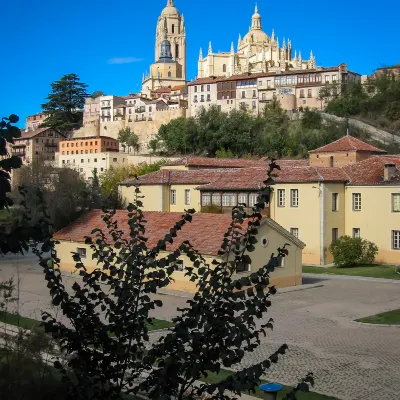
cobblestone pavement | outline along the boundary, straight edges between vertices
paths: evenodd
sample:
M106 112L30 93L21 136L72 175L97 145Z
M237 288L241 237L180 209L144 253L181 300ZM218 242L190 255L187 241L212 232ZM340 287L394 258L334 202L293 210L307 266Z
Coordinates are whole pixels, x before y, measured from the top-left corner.
M273 296L273 303L268 316L275 320L273 332L267 332L267 337L262 339L262 345L253 353L246 356L242 366L247 366L265 359L283 343L287 343L289 350L279 363L272 366L267 378L284 384L293 385L309 372L313 372L316 380L315 391L346 400L398 400L400 391L400 328L361 325L351 321L355 319L394 309L400 308L400 283L378 282L349 279L335 279L328 277L322 277L318 279L324 286L305 290L279 294ZM0 281L15 274L17 265L21 280L20 311L22 315L36 317L45 309L57 312L50 306L48 292L39 267L21 260L12 261L0 260ZM157 295L164 303L164 307L155 311L154 316L166 319L170 319L177 314L177 308L185 305L187 298L167 295ZM69 285L80 278L68 277ZM154 340L161 334L153 334Z

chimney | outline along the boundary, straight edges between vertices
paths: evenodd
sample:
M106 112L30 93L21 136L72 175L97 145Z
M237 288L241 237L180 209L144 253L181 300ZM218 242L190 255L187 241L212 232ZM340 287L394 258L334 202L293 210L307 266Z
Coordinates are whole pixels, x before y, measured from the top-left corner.
M387 181L391 180L397 169L395 164L391 163L385 163L384 168L384 181Z
M168 183L169 179L169 170L163 169L162 172L162 183Z

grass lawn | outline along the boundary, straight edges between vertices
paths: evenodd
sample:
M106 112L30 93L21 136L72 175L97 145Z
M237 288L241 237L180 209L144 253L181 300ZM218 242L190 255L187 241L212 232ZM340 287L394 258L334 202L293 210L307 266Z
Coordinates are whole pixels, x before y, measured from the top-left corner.
M400 309L396 309L388 312L386 312L372 316L363 318L357 320L355 321L360 322L374 324L398 325L400 325Z
M12 325L21 327L21 328L30 330L34 327L39 325L40 321L20 316L12 313L0 312L0 322L6 323ZM168 328L175 326L172 322L164 320L154 319L152 324L148 326L150 331Z
M322 274L344 275L351 276L357 276L377 278L382 278L400 280L400 274L397 274L394 266L388 265L364 265L366 266L346 267L327 267L329 268L310 266L303 266L303 273Z
M328 396L312 392L307 393L303 392L297 392L296 396L297 400L336 400L335 398ZM217 383L227 378L228 376L233 374L233 372L221 369L220 373L217 375L213 373L209 373L208 377L201 380L207 383ZM278 400L281 400L286 394L293 389L290 387L284 386L284 388L278 395ZM264 394L261 390L257 388L255 394L251 393L250 395L263 399L264 398ZM266 381L262 381L262 383L266 383Z

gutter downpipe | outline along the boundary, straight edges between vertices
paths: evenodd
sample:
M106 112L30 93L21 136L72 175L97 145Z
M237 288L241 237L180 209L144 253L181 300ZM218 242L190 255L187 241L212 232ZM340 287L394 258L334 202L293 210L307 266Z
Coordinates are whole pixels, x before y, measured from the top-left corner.
M324 183L320 183L320 263L323 267L325 264L325 250L324 246L325 240L325 192L325 187Z

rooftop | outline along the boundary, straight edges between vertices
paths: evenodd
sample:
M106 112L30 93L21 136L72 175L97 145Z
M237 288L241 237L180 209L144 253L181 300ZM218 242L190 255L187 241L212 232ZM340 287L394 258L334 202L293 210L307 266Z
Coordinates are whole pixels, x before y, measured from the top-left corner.
M172 251L177 250L184 241L189 241L194 248L202 254L214 256L218 255L225 234L232 221L231 214L219 214L197 213L193 215L192 222L186 223L180 231L177 231L177 236L174 240L174 244L167 244L166 251ZM103 211L99 210L93 210L80 218L68 226L54 234L54 239L82 243L85 241L85 236L92 236L92 230L96 228L100 228L106 231L104 222L102 219ZM159 240L169 233L176 222L180 221L183 213L154 212L144 212L145 223L146 231L144 235L148 240L146 244L148 248L152 248L156 246ZM268 224L272 229L276 230L299 247L304 248L304 244L271 219L265 217L261 224ZM129 237L128 212L124 210L117 210L114 218L118 223L118 228L122 230L127 239ZM106 234L106 239L111 240L110 235Z
M254 166L267 165L265 159L259 160L236 159L220 158L196 157L186 157L166 164L165 163L164 167L172 166L176 166L201 167L208 168L206 167L223 168L241 168Z
M317 149L308 152L311 154L316 153L328 152L349 151L349 152L356 151L362 151L378 153L386 153L386 152L365 142L358 139L352 136L348 135L341 138L335 141Z
M35 130L22 132L21 135L21 137L14 139L17 140L24 140L33 138L38 135L52 128L48 127L43 127Z

